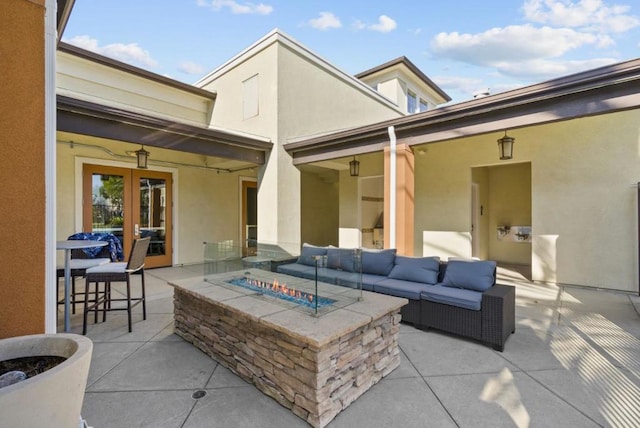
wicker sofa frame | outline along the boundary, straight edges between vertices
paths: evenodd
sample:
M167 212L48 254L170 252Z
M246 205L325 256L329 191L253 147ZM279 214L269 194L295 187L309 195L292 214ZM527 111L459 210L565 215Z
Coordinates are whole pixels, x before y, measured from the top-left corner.
M401 322L409 324L422 330L434 329L478 341L493 348L498 351L503 351L505 343L510 334L515 333L515 287L495 283L496 275L494 271L494 285L482 294L481 310L473 310L447 304L434 302L424 299L408 299L408 304L400 308ZM439 284L443 281L447 267L447 262L441 261L438 276ZM295 263L298 259L291 259L277 265ZM277 271L277 266L271 266L273 272Z
M419 304L419 321L413 325L424 330L432 328L476 340L492 347L496 350L502 352L506 341L510 334L515 333L515 287L506 285L496 284L482 294L481 310L477 311L450 305L437 303L423 299L419 301L410 301L410 305L413 304L413 311Z

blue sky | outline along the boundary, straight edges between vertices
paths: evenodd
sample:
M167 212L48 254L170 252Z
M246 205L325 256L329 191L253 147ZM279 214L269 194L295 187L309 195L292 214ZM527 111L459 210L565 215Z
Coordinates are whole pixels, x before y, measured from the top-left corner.
M640 57L640 0L539 0L397 1L270 0L248 2L241 0L77 0L62 40L166 76L189 83L193 83L275 28L279 28L316 53L348 73L355 74L403 55L407 57L453 98L454 103L471 99L474 92L488 87L492 94L613 63Z

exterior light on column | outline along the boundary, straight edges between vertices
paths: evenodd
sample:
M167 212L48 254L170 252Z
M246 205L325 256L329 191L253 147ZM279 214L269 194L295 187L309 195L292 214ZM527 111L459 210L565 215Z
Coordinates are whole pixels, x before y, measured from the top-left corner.
M515 138L507 136L506 130L505 135L501 138L497 140L498 145L499 149L500 160L507 160L512 159L513 155L513 145Z
M355 155L353 159L353 160L349 162L350 171L350 175L353 176L359 176L359 166L360 162L356 160Z
M147 169L147 165L148 157L150 153L144 149L144 146L142 144L141 149L135 151L137 159L137 168L143 169Z

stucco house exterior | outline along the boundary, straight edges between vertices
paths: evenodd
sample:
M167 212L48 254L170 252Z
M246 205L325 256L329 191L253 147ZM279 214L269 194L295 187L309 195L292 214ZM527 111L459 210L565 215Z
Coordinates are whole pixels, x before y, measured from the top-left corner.
M3 189L11 203L2 207L4 231L15 218L33 223L32 236L45 236L46 240L1 248L4 259L16 269L2 273L0 301L19 297L10 285L28 273L29 310L2 311L0 337L55 330L55 265L62 257L55 250L55 240L96 227L96 202L108 199L99 187L114 179L124 188L118 208L122 214L100 226L116 227L126 247L144 231L155 233L158 251L148 258L150 267L202 262L204 242L228 241L242 245L257 231L256 239L296 253L303 242L325 245L397 248L401 254L476 257L530 268L532 280L638 292L638 183L640 132L640 60L630 61L471 101L438 107L451 99L404 56L352 77L279 30L274 30L190 86L54 40L46 47L40 39L57 26L60 34L73 2L59 1L58 13L43 30L37 18L56 5L54 1L30 2L15 0L1 7L29 22L36 35L27 60L39 65L31 78L37 85L16 84L11 99L30 99L38 102L8 118L14 125L6 137L23 140L26 151L4 157L5 169L19 176L26 167L33 174L28 191ZM496 141L506 133L515 139L513 159L499 160ZM148 169L136 168L136 150L148 151ZM350 176L349 161L359 161L359 176ZM13 82L25 81L18 69L10 70ZM45 64L56 72L53 78L44 72ZM56 118L45 121L47 106ZM27 131L17 123L36 123ZM29 212L20 193L28 194Z

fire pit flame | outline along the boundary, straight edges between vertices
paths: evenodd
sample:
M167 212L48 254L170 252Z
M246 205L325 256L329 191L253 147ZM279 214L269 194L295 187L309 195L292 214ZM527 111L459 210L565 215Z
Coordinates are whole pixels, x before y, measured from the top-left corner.
M321 307L333 304L335 300L329 298L317 296L313 294L287 286L285 283L280 283L277 278L271 282L245 276L232 279L228 283L250 289L257 292L289 301L308 307L315 307L317 302L317 307Z

